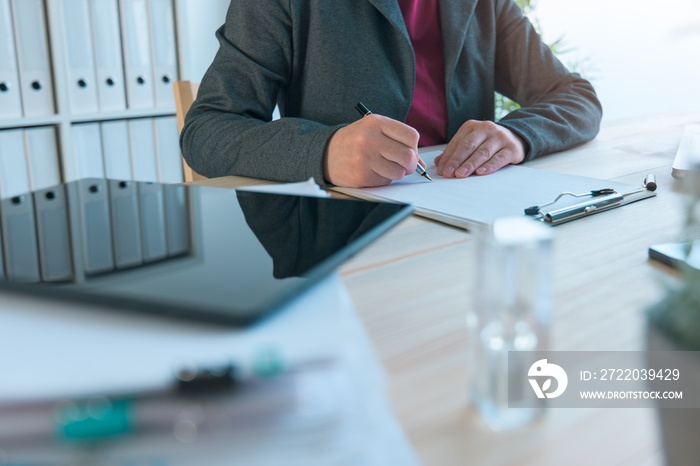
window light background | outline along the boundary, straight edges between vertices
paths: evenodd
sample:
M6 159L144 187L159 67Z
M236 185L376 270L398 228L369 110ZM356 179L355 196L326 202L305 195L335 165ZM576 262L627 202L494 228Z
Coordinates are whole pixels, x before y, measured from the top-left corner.
M700 0L666 0L662 2L649 0L539 0L534 14L540 21L543 39L548 43L561 37L572 52L562 55L563 62L583 62L584 75L592 80L604 108L604 120L675 111L700 111Z
M535 4L534 17L539 22L544 40L549 43L563 37L564 46L571 51L559 57L566 63L581 63L584 76L592 80L604 107L604 120L608 120L666 112L687 111L700 111L700 0L554 0L534 0ZM199 82L219 47L213 33L224 21L229 0L207 0L207 8L202 8L198 1L190 0L184 4L193 6L186 13L189 42L180 45L187 48L184 78Z

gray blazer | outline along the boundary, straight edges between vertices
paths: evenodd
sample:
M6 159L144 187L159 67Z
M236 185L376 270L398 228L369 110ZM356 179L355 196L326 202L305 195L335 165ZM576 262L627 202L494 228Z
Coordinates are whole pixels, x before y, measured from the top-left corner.
M360 118L353 106L360 100L377 113L405 122L412 98L415 76L415 58L397 0L232 0L224 25L216 32L221 47L202 80L197 98L189 112L180 139L185 159L195 171L209 177L233 174L280 181L297 181L312 177L324 185L322 161L326 144L336 130ZM499 122L524 138L530 147L525 160L580 144L596 136L603 111L590 83L565 68L541 40L513 0L440 0L448 115L448 140L469 119L494 120L494 90L504 94L523 106ZM274 106L278 103L282 118L271 122Z

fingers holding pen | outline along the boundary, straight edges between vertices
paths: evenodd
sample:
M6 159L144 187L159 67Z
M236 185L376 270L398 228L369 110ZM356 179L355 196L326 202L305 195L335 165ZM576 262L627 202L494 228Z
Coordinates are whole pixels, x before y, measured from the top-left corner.
M415 152L416 163L426 169L426 165L422 160L418 154L417 149L420 136L418 132L413 128L405 124L390 118L383 117L379 117L380 124L382 132L391 140L399 142L412 149L413 153L407 154L412 157L409 162L415 172L417 166L413 166L413 154ZM374 115L362 102L358 102L355 107L357 111L361 114L363 118ZM389 151L384 155L393 160L396 153ZM397 161L403 165L402 160ZM407 172L406 175L410 174L412 172Z
M415 171L418 160L417 149L419 135L414 129L402 123L380 115L369 114L365 117L337 131L329 141L324 159L324 172L327 181L337 185L357 187L383 185L402 178Z
M418 146L419 135L416 130L402 123L395 120L387 119L382 126L382 132L387 138L383 140L384 146L380 149L383 157L396 163L405 168L404 176L408 175L414 172L420 160L418 153Z

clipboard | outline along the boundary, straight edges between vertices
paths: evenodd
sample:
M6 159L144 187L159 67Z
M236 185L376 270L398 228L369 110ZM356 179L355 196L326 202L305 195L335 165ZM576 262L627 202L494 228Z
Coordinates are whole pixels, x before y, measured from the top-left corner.
M561 193L551 202L538 206L532 206L524 209L524 213L551 225L556 225L607 210L624 205L635 200L647 197L648 193L656 189L656 184L647 183L645 179L644 187L624 194L619 192L612 188L605 188L577 194L570 192ZM576 199L562 206L560 199Z

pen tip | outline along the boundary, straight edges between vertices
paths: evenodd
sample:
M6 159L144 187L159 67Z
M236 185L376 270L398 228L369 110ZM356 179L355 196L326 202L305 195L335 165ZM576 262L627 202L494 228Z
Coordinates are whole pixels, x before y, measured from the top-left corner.
M424 172L423 176L424 176L429 180L432 182L434 180L426 173L428 172Z

